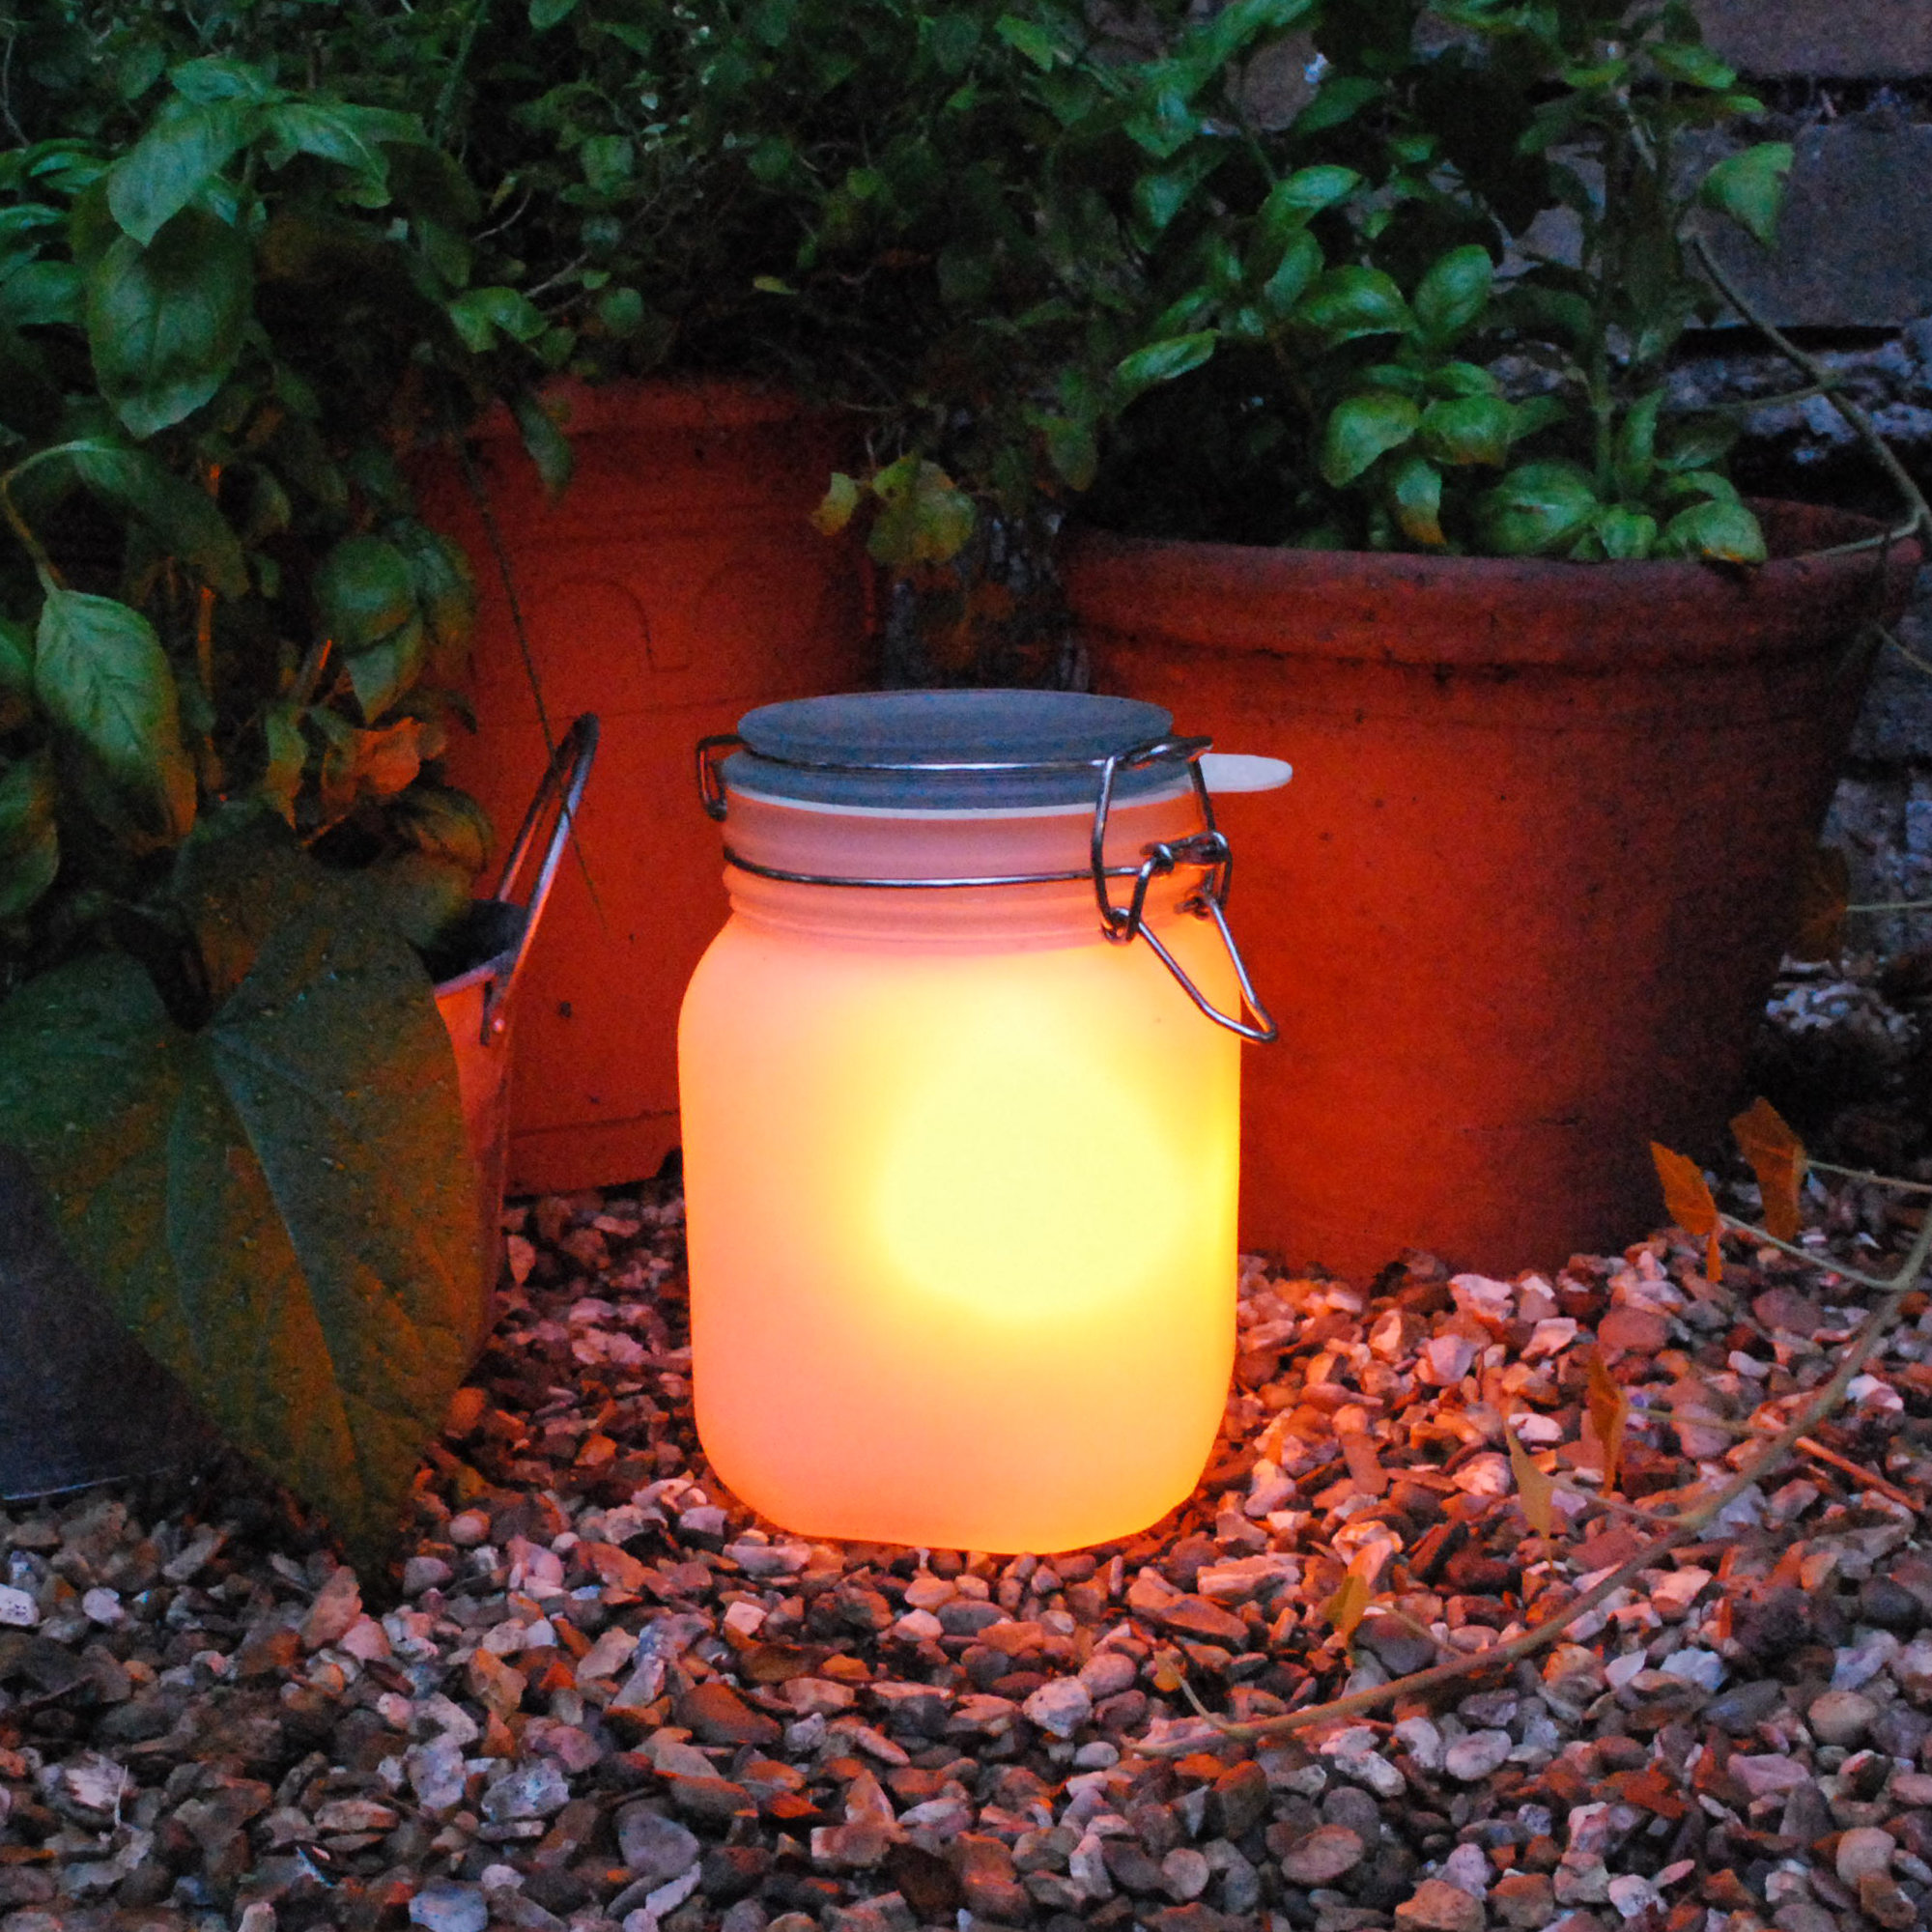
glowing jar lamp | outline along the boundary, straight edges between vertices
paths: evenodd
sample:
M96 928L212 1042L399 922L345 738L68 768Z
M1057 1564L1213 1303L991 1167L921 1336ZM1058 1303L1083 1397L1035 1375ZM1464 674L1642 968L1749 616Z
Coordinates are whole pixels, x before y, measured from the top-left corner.
M951 691L878 694L767 705L699 752L707 809L724 821L731 917L696 970L681 1011L680 1072L697 1430L723 1481L779 1525L816 1536L1009 1551L1065 1549L1137 1531L1185 1498L1198 1480L1223 1413L1234 1351L1239 1045L1274 1033L1250 987L1220 911L1228 862L1199 761L1207 740L1173 740L1168 713L1131 700L1045 692Z

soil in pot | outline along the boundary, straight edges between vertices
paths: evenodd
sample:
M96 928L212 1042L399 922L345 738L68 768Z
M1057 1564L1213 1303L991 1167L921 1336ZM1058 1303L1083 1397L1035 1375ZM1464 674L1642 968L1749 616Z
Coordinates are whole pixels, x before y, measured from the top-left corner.
M1714 1154L1792 918L1800 851L1816 834L1870 664L1869 619L1896 611L1910 586L1917 553L1795 555L1877 531L1860 520L1788 507L1767 512L1776 561L1748 573L1682 562L1613 566L1265 550L1086 535L1070 550L1065 576L1099 689L1159 702L1226 748L1290 758L1297 779L1283 798L1228 801L1221 814L1236 854L1232 912L1282 1039L1244 1060L1242 1244L1306 1264L1369 1275L1412 1244L1492 1273L1546 1265L1638 1237L1661 1212L1646 1142Z

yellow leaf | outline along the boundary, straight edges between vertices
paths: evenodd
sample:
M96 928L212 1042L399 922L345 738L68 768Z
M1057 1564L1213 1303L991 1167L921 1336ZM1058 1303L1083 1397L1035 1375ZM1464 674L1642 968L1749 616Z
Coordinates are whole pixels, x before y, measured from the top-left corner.
M1807 850L1800 860L1794 934L1788 949L1793 957L1809 962L1834 960L1842 951L1842 935L1849 893L1849 873L1846 854L1837 847L1815 846Z
M822 534L833 537L845 529L859 506L862 492L860 483L849 474L834 471L826 493L812 514L812 522Z
M1606 1492L1615 1489L1630 1411L1629 1394L1612 1378L1599 1354L1592 1353L1588 1361L1587 1410L1604 1458L1603 1487Z
M1321 1613L1346 1644L1350 1641L1367 1609L1370 1599L1369 1586L1363 1577L1351 1569L1334 1593L1321 1605Z
M1705 1274L1707 1281L1715 1285L1720 1285L1723 1278L1723 1266L1720 1230L1714 1228L1706 1238L1706 1254Z
M1172 1694L1179 1689L1185 1677L1177 1654L1171 1651L1164 1650L1156 1655L1153 1677L1155 1689L1162 1694Z
M1762 1191L1765 1227L1774 1236L1788 1242L1796 1239L1804 1225L1799 1194L1807 1169L1804 1144L1767 1100L1760 1097L1730 1122L1731 1129L1751 1166Z
M1512 1429L1505 1428L1505 1433L1513 1476L1524 1515L1534 1532L1547 1538L1553 1534L1553 1494L1551 1479L1538 1467Z
M1649 1148L1660 1179L1666 1208L1675 1223L1693 1236L1706 1236L1719 1226L1719 1213L1702 1172L1696 1163L1652 1141Z

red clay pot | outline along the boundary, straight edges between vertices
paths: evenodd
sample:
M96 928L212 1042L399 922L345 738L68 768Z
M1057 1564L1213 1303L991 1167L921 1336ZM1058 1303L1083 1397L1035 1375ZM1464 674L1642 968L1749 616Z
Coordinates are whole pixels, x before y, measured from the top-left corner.
M871 680L868 580L859 552L819 535L809 516L848 451L842 427L784 395L713 381L568 389L576 478L558 502L548 500L506 415L486 424L474 450L502 551L499 559L454 455L434 454L413 472L426 520L463 544L475 567L479 607L471 692L479 731L454 736L450 778L484 803L501 842L516 833L530 777L549 757L536 694L557 736L581 711L602 718L602 749L578 824L578 855L566 855L520 989L508 1179L511 1193L596 1187L650 1176L678 1140L674 1022L686 981L727 913L714 834L696 803L693 754L699 736L727 730L754 704L854 688ZM506 571L529 644L527 666L512 619Z
M1918 557L1911 547L1817 558L1793 554L1877 533L1877 526L1836 513L1776 505L1765 511L1776 561L1749 572L1675 562L1607 565L1278 550L1082 535L1069 547L1065 577L1100 690L1156 701L1228 750L1284 756L1297 769L1287 793L1229 798L1221 813L1235 849L1233 919L1282 1038L1245 1058L1242 1244L1365 1277L1412 1245L1493 1273L1617 1248L1655 1226L1662 1212L1646 1142L1709 1155L1740 1094L1747 1051L1791 924L1798 858L1819 827L1870 666L1868 620L1902 609Z

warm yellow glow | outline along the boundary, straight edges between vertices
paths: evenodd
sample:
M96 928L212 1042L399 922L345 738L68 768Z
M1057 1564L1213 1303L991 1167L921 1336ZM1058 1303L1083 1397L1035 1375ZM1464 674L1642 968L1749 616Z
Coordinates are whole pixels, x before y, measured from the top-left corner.
M964 946L955 933L885 939L799 931L740 916L722 933L692 981L680 1035L697 1423L705 1449L724 1483L773 1520L805 1534L997 1550L1068 1548L1136 1531L1186 1497L1198 1479L1221 1417L1233 1356L1238 1041L1199 1015L1145 946L1110 947L1086 919L1061 943ZM1163 929L1207 989L1225 1001L1235 990L1208 926L1185 918Z

